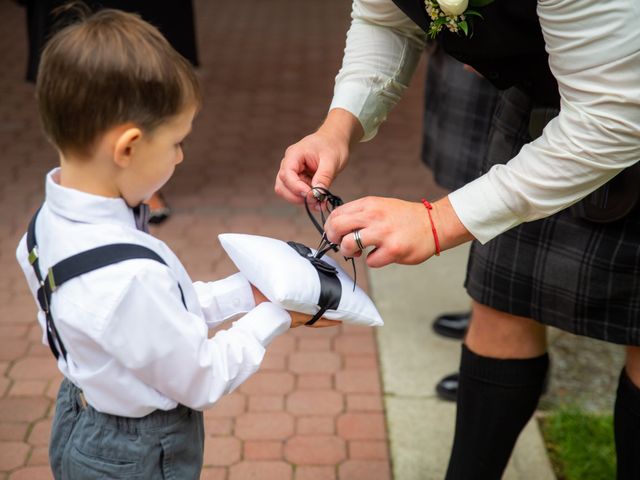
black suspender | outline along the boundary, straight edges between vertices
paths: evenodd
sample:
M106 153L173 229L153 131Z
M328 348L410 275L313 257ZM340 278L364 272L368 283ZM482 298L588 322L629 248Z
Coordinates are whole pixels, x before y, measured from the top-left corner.
M47 277L43 279L40 270L37 242L35 232L35 224L40 208L30 221L27 233L27 246L29 253L29 261L40 284L37 294L38 303L46 316L46 329L47 339L51 350L57 361L61 354L66 362L67 352L54 322L51 310L51 297L58 287L67 281L78 276L109 265L132 259L150 259L168 265L155 251L141 245L124 243L111 244L88 250L64 259L48 269ZM182 302L186 309L186 304L182 288L178 285Z

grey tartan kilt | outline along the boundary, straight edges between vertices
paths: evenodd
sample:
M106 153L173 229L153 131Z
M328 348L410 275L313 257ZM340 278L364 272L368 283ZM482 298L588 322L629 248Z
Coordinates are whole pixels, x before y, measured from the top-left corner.
M470 254L465 285L468 292L474 300L504 312L526 317L577 334L625 345L640 345L640 207L621 220L606 224L597 224L575 217L569 208L545 219L523 224L497 237L484 245L474 241ZM514 156L524 144L530 141L529 129L530 102L528 96L513 87L501 95L494 113L483 169L488 170L493 164L504 163Z
M457 189L481 175L481 159L485 150L492 117L500 92L490 82L476 74L465 70L463 64L449 56L440 49L436 49L429 57L425 85L422 155L422 160L432 171L437 184L449 190Z

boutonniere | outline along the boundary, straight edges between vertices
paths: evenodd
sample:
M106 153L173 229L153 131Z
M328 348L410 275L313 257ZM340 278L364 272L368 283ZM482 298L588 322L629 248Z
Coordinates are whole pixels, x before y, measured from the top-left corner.
M471 20L474 16L482 18L482 15L473 8L483 7L493 2L493 0L424 0L426 10L431 20L431 24L427 33L429 38L435 38L442 28L446 28L450 31L456 33L462 32L466 36L470 36L470 32Z

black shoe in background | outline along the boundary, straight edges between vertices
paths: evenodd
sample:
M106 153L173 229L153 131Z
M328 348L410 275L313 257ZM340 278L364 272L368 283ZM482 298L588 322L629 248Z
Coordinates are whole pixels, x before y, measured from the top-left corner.
M439 335L450 338L459 339L463 339L470 321L471 313L469 312L462 313L446 313L436 317L433 323L433 330Z
M457 396L459 384L459 373L458 372L451 374L444 377L436 384L436 391L438 398L447 401L451 401L455 402L457 400Z

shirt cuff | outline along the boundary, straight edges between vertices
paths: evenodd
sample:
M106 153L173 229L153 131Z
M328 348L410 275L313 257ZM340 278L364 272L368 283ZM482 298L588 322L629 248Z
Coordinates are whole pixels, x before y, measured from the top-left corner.
M273 303L267 302L263 302L233 324L234 326L250 333L266 348L275 338L288 330L291 323L291 316L285 309Z
M248 312L255 307L255 301L250 284L246 278L240 273L237 273L219 281L205 283L203 282L194 282L194 287L198 295L201 307L207 319L207 323L217 324L242 314Z
M518 218L508 207L499 195L487 176L484 175L449 194L448 197L453 208L460 220L467 229L480 243L484 244L498 235L522 223L522 219Z
M361 142L368 141L375 137L380 126L386 119L386 110L382 103L373 98L374 95L371 90L355 82L343 82L336 85L334 91L334 95L329 110L336 108L340 108L348 111L357 117L362 126L364 133Z

